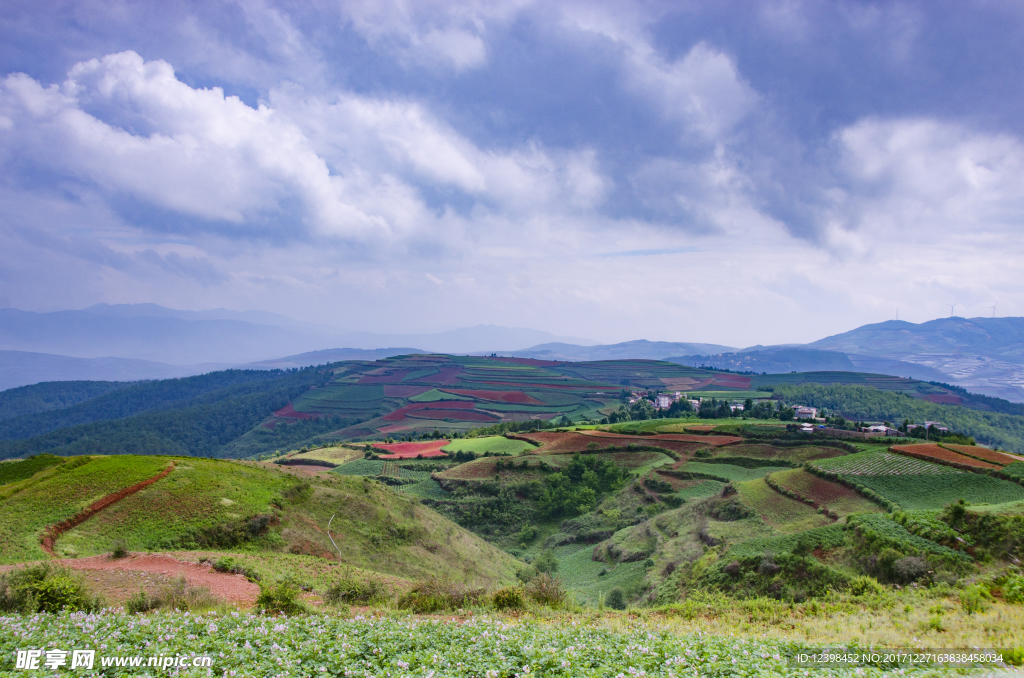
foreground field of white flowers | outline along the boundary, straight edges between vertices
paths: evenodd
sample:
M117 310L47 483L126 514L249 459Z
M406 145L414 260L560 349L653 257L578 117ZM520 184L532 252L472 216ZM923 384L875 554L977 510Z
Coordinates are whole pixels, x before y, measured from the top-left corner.
M329 676L445 678L449 677L504 678L535 676L609 677L656 676L741 676L950 675L951 671L924 668L885 671L876 667L836 666L828 669L797 666L791 657L806 648L793 642L718 636L700 633L680 635L654 625L639 622L613 629L575 619L551 621L520 621L477 617L464 622L409 618L344 618L321 615L274 617L233 612L226 614L158 613L134 616L112 611L98 613L46 614L0 617L0 675L39 675L46 671L20 671L15 668L16 651L31 648L93 649L99 655L153 655L211 656L212 669L99 669L103 675ZM64 667L53 675L78 675Z

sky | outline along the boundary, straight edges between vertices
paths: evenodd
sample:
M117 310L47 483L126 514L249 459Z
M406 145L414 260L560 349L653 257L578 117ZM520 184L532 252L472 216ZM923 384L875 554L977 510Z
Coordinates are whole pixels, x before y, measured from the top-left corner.
M1024 5L1016 2L729 2L568 2L415 0L179 2L6 0L0 7L0 305L43 312L106 303L156 303L178 309L260 309L353 331L424 332L481 324L528 327L605 342L638 339L711 342L735 346L809 341L894 317L915 322L946 316L1024 315Z

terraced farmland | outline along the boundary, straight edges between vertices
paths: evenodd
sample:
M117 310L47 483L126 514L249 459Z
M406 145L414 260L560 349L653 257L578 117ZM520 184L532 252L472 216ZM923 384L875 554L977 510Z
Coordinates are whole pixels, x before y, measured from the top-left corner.
M868 451L831 459L816 460L811 463L815 466L837 474L856 476L875 476L898 475L912 476L925 475L958 475L966 473L961 470L887 452L875 451Z
M859 475L855 477L856 482L869 488L905 509L939 509L962 498L973 504L999 504L1024 500L1024 487L998 478L968 472L957 474L887 475Z
M799 468L771 473L771 479L780 485L842 516L863 512L877 512L882 509L876 504L866 499L853 490L838 483L824 479Z
M935 444L919 444L915 445L902 445L894 446L890 449L896 452L910 456L943 462L947 462L977 468L998 469L1000 465L975 459L939 445Z
M790 467L770 466L751 468L746 468L732 464L720 464L691 461L675 467L674 470L679 472L705 476L715 479L723 479L727 481L746 481L760 479L767 474L788 469Z
M744 504L755 510L764 522L771 526L780 534L788 534L832 524L833 521L810 506L794 499L781 495L768 486L763 478L733 483Z

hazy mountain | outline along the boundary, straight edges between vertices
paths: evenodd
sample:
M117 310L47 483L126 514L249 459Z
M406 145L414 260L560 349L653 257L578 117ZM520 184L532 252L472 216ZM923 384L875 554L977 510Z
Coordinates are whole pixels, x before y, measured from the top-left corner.
M746 371L774 373L821 371L856 371L855 365L845 353L786 346L780 347L761 347L757 349L711 355L690 355L667 358L672 362L688 365L704 366L735 371Z
M341 334L336 344L355 348L374 349L384 346L415 346L425 351L454 354L519 351L523 347L562 341L569 345L591 346L597 344L593 340L571 337L559 337L548 332L525 328L513 328L491 325L476 325L476 326L428 334L381 334L362 332Z
M269 369L283 369L298 368L348 360L360 360L371 361L399 355L421 354L426 352L419 349L407 348L362 349L341 348L316 351L275 359L246 364L244 368Z
M44 382L88 380L121 382L154 379L163 379L196 375L226 368L226 364L210 364L182 366L149 361L119 358L81 358L29 352L0 350L0 390Z
M865 326L820 340L809 345L818 348L844 351L863 371L901 370L897 375L925 378L921 371L908 371L905 366L887 366L871 359L895 360L933 370L933 380L956 384L974 392L1024 403L1024 318L967 318L952 317L917 324L900 321L890 321Z
M516 357L523 357L548 360L588 361L593 360L643 359L666 359L672 356L693 353L717 353L737 350L731 347L713 344L669 342L655 342L644 340L635 340L611 345L582 345L569 343L555 342L536 345L526 349L508 352Z

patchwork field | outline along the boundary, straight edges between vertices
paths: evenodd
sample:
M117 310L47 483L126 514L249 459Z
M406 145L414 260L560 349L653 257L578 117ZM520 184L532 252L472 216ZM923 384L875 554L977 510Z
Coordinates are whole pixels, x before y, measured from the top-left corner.
M762 478L733 483L743 503L757 512L761 519L781 534L793 533L831 524L833 521L813 508L803 503L776 493Z
M887 475L857 475L855 480L905 509L939 509L950 503L963 499L973 504L999 504L1024 500L1024 487L1008 481L973 473L957 474Z
M997 451L978 446L947 444L941 446L967 456L972 457L1001 466L1005 466L1012 463L1024 461L1024 457L1019 456Z
M373 446L391 453L380 455L382 459L409 459L421 457L425 458L446 456L446 452L441 449L450 443L450 440L441 440L422 442L388 443L378 443Z
M471 452L479 456L488 453L492 455L509 455L513 456L534 450L536 446L523 440L510 439L503 436L486 436L477 438L467 438L454 440L444 447L444 452Z
M965 455L937 444L917 444L915 445L903 445L891 446L891 450L908 456L941 462L947 462L977 468L998 469L1000 465L979 460Z
M831 459L815 460L812 465L838 474L860 476L904 475L908 476L927 475L959 475L967 472L953 468L888 452L876 451L868 451Z
M716 479L722 479L726 481L746 481L760 479L770 473L788 469L790 467L772 466L767 466L752 468L746 468L732 464L720 464L692 461L674 467L674 471L704 475Z
M813 501L842 516L863 512L877 512L883 510L876 504L866 499L853 490L838 483L821 478L800 468L772 473L770 477L781 486Z

